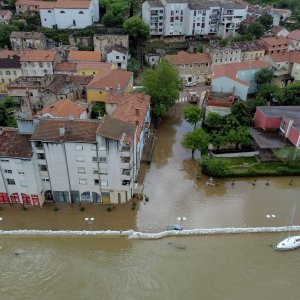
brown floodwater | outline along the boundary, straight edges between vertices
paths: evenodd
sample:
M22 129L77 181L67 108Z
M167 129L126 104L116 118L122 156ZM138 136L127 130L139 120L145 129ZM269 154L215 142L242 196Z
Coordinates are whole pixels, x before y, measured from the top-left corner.
M9 300L22 299L75 299L128 299L132 300L149 299L207 299L212 300L299 299L300 249L288 252L276 252L270 246L280 239L280 234L254 234L182 237L148 241L130 240L126 238L76 237L0 237L0 289L1 299ZM81 212L79 206L59 205L59 211L54 211L52 205L41 208L30 208L24 211L19 207L4 208L0 213L3 218L0 226L6 229L19 228L42 229L90 229L84 221L84 217L96 217L91 229L122 229L135 228L146 231L158 231L178 222L176 217L186 217L184 228L206 228L230 226L270 226L285 225L294 203L299 202L300 178L259 178L253 187L254 178L235 179L234 186L231 179L219 180L217 186L206 186L207 178L199 170L197 159L192 160L190 152L182 148L181 143L182 135L192 128L182 119L182 105L177 105L161 123L151 165L143 165L140 174L140 182L144 182L144 193L150 198L149 202L142 201L137 212L131 210L131 203L117 207L108 213L106 206L96 205L84 205L85 210ZM296 209L295 223L299 224L299 209ZM275 214L276 218L268 220L265 214ZM288 185L291 179L295 180L293 186ZM265 183L269 179L269 186Z

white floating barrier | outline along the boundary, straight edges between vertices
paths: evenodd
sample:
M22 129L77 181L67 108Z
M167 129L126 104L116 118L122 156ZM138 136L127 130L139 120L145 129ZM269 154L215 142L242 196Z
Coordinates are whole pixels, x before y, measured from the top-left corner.
M131 239L158 239L166 237L175 236L202 235L225 234L257 233L279 232L296 231L300 231L300 225L294 226L272 227L255 227L237 228L233 227L225 228L200 229L186 230L173 230L154 233L138 232L131 230L122 231L122 230L117 231L105 230L96 231L79 230L75 231L69 230L60 230L56 231L52 230L0 230L0 235L5 236L101 236L105 237L114 236L127 236Z

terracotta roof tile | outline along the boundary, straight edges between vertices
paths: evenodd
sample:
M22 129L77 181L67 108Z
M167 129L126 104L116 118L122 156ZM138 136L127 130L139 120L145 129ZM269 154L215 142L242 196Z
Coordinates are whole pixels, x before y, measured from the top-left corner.
M166 55L165 58L167 60L172 64L176 65L181 64L194 64L211 63L212 61L211 57L209 53L188 53L183 51L181 51L176 54L177 55Z
M9 128L1 128L0 133L0 156L3 157L26 158L30 158L32 155L32 150L30 140L30 135L25 135L19 134L18 130L17 129Z
M272 66L268 63L261 61L255 60L257 61L244 62L234 63L223 65L218 65L214 66L213 71L213 79L224 77L227 77L231 79L244 85L249 87L248 83L236 77L238 71L249 69L255 69L271 67Z
M294 52L290 52L274 53L270 55L270 58L275 62L293 62L300 63L300 51L296 51Z
M20 51L21 62L52 62L54 61L57 54L58 53L54 50L29 50L31 51L26 50L21 52Z
M126 144L131 144L135 134L135 130L136 126L130 123L119 120L112 117L108 115L105 115L102 119L99 126L97 130L97 134L113 140L120 141L121 141Z
M69 118L67 117L72 116L76 119L80 117L80 116L86 109L82 107L74 102L67 99L63 99L65 100L61 100L57 101L50 105L46 107L37 113L38 116L42 116L46 114L50 114L51 115L55 118Z
M77 64L75 63L66 62L62 62L57 64L56 63L55 70L55 71L60 72L64 72L62 71L69 72L76 72L77 66Z
M291 31L288 35L288 38L291 39L295 40L300 41L300 30L295 30Z
M76 65L77 65L76 69L79 70L100 70L105 69L110 70L112 69L112 65L111 63L101 62L94 62L87 61L83 62L77 62Z
M8 58L9 56L18 55L19 53L20 52L9 50L3 50L1 51L0 52L0 58Z
M278 37L270 37L262 38L261 40L267 44L267 45L272 46L276 46L288 44L287 45L289 44L289 41L287 37L280 36Z
M76 62L83 61L96 62L100 62L101 60L101 52L91 51L79 51L71 50L69 53L68 57L68 61L72 61Z
M31 137L31 140L43 141L54 142L66 141L71 142L96 142L96 131L99 125L99 121L83 120L61 120L49 119L47 120L41 120L39 124L35 129L34 133ZM60 127L64 127L65 131L64 135L60 135Z
M110 70L108 74L103 73L103 74L98 75L88 84L87 88L90 89L108 89L118 90L118 88L121 92L127 85L130 79L133 77L133 73L131 72L126 71L122 70Z
M116 119L130 123L138 127L137 130L137 139L139 139L140 134L143 127L146 116L150 103L150 96L148 95L137 93L110 93L107 98L106 103L111 103L118 104L116 109L112 115Z

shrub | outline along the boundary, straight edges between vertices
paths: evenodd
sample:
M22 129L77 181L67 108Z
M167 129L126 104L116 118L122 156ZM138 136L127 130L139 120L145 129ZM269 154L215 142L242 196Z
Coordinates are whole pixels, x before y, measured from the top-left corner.
M224 159L216 159L205 156L201 160L201 165L203 172L211 176L222 177L228 175L229 171L229 163Z

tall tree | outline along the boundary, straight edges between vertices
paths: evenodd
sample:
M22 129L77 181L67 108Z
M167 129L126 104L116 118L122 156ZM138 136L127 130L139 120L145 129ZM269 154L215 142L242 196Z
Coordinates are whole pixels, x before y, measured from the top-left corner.
M258 18L258 20L263 26L265 30L269 30L273 24L273 17L269 14L266 13L264 14Z
M165 60L161 60L155 69L146 69L142 76L142 80L143 92L151 96L151 104L153 109L153 113L156 118L160 118L171 107L175 104L176 99L178 99L181 86L181 81L176 71L169 62Z
M208 149L208 145L209 139L207 133L201 128L199 127L194 130L196 131L186 133L182 141L182 144L184 148L192 150L192 157L194 157L194 152L197 150L201 151L201 155L203 155L207 154Z
M210 113L209 113L205 119L204 124L208 127L212 129L222 128L221 127L225 124L224 119L224 117L217 113L212 112Z
M248 28L248 33L255 37L257 39L261 38L264 34L265 30L263 25L261 23L257 22L250 24Z
M240 146L245 147L247 147L251 145L251 139L248 127L244 126L237 127L239 128L229 130L229 131L227 134L228 141L231 143L233 143L236 145L236 149L239 149Z
M0 106L0 126L7 126L7 124L8 120L6 111L4 107L2 106Z
M256 98L262 98L268 100L266 101L271 101L273 97L276 97L280 91L281 89L277 86L273 84L265 83L263 84L261 84L258 88L257 95L256 93Z
M190 105L184 109L184 117L187 122L194 126L194 131L196 128L197 123L201 120L202 116L202 111L198 106Z
M239 124L244 125L249 125L251 124L252 116L249 108L247 105L246 101L241 100L237 100L231 107L231 112L234 117L238 120Z
M263 68L255 74L255 82L257 83L258 87L264 84L270 84L274 76L274 73L272 69L267 68Z
M282 105L300 105L300 82L298 81L299 82L294 82L290 84L288 84L278 98L278 102Z

